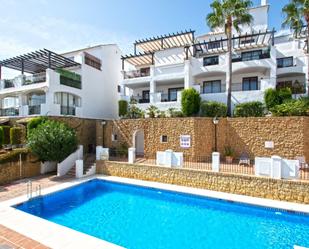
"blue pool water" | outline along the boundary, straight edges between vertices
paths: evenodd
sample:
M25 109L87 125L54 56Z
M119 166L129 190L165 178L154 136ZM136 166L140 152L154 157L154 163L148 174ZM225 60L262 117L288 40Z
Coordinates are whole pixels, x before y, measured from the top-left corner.
M122 246L131 249L227 249L264 249L268 248L275 249L292 249L294 245L309 247L309 217L304 215L257 207L235 203L160 190L115 183L99 180L94 180L63 191L52 194L41 198L37 198L17 206L15 208L56 223L96 237Z

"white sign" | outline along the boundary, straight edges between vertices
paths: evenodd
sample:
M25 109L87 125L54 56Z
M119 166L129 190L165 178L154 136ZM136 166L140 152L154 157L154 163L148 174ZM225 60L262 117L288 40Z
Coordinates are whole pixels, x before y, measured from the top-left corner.
M181 135L180 138L180 147L183 148L190 148L191 146L191 136L189 135Z
M266 141L265 144L265 148L268 149L274 149L274 142L272 141Z

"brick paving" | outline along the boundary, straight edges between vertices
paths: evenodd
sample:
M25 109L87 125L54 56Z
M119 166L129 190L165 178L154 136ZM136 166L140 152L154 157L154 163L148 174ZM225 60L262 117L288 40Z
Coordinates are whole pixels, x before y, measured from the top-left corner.
M50 248L38 242L27 237L12 230L1 225L0 226L0 249L46 249Z
M23 195L27 194L27 184L30 179L32 182L32 189L34 192L39 185L42 189L57 185L65 182L69 180L70 178L65 177L59 178L54 175L45 175L43 176L42 176L30 178L20 180L4 185L0 185L0 202L3 201L7 200ZM2 249L1 246L0 249Z

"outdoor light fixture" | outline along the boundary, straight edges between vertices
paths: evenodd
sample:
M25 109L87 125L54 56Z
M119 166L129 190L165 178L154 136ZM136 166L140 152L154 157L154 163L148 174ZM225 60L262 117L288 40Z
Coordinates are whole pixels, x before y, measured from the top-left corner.
M218 117L214 117L213 119L213 123L215 127L215 152L218 152L217 143L217 125L219 124L219 120Z

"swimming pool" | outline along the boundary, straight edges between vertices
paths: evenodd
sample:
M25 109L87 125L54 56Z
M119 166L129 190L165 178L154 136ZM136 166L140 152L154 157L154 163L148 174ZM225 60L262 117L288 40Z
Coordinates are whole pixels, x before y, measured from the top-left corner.
M39 217L130 249L198 249L203 248L221 249L225 248L234 249L246 248L259 249L265 248L280 249L292 248L296 245L309 247L309 217L305 215L235 203L202 197L155 189L117 183L96 179L65 190L19 204L15 208Z

